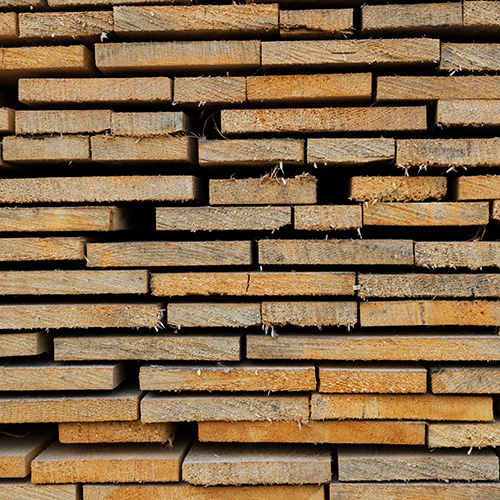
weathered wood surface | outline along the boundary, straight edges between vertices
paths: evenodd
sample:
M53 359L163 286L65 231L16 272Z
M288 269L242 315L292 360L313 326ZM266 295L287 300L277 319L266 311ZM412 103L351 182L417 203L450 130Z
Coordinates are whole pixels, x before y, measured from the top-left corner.
M245 445L237 444L216 444L196 443L189 451L183 463L182 470L183 478L190 483L199 485L288 484L319 484L329 481L331 477L331 451L326 447L303 446L299 448L292 445L286 445L262 446L250 444Z
M348 102L358 102L369 101L372 93L372 77L370 73L353 73L349 74L326 74L250 76L246 78L247 86L247 98L249 102L261 103L312 104L322 104Z
M253 393L243 393L239 395L214 394L182 395L170 395L149 393L141 400L141 420L147 423L151 422L218 421L298 421L309 420L309 395L261 395Z
M493 43L441 43L441 56L440 69L448 71L459 70L479 72L484 71L500 71L500 45Z
M201 106L208 105L221 105L245 103L247 99L246 90L246 77L216 77L193 77L175 78L174 83L174 101L179 104L184 104Z
M282 39L317 39L343 38L351 34L354 30L353 13L353 9L309 9L305 10L280 10L280 17L279 21L280 35Z
M51 106L61 104L83 104L103 106L127 104L132 105L168 104L172 102L173 90L173 81L166 77L144 77L142 78L86 78L20 79L18 93L20 102L34 106Z
M497 223L500 221L500 200L493 200L491 208L491 211L490 218L492 222Z
M451 365L432 367L431 372L431 389L433 393L449 393L472 394L492 394L500 392L500 368L495 366L452 366Z
M439 100L437 104L435 121L438 126L451 127L494 127L500 125L500 100L489 99L487 100Z
M362 227L362 210L361 206L355 205L326 205L324 206L300 206L294 207L294 229L299 230L319 230L323 231L357 229Z
M174 423L154 423L146 424L137 419L137 421L115 422L77 422L61 423L58 425L59 437L59 442L64 444L111 443L127 443L131 442L144 443L156 442L172 444L174 440L176 427Z
M152 3L160 4L175 4L188 5L192 3L191 0L124 0L47 0L50 8L56 10L68 10L91 9L95 9L97 6L110 9L110 6L128 4L139 4L148 5Z
M382 364L372 363L368 365L358 363L330 364L320 364L318 368L318 392L324 393L425 393L427 389L427 370L422 366L410 364Z
M465 32L475 34L498 34L499 30L498 25L500 21L500 5L497 1L489 2L485 4L480 1L471 0L465 0L463 6L463 23Z
M202 422L198 423L198 434L200 442L247 442L264 443L268 442L285 443L358 443L375 444L418 445L425 444L425 422L379 421L310 421L306 422Z
M0 43L7 45L11 43L16 43L19 41L18 14L14 12L6 12L4 13L0 13Z
M305 141L293 139L243 139L239 140L231 140L199 141L199 161L200 165L209 167L224 166L267 166L279 164L290 165L304 165L304 153Z
M13 133L15 128L15 110L8 108L0 108L0 134L4 134Z
M397 132L422 131L427 129L426 116L426 108L422 106L390 107L377 107L338 108L304 108L256 109L222 109L221 114L221 131L224 135L229 137L241 134L280 134L350 132Z
M25 480L4 480L0 485L0 500L11 500L13 497L17 500L44 500L52 498L56 498L59 500L79 500L80 496L79 490L79 486L70 484L66 485L40 485L32 484L30 479Z
M427 480L442 481L454 480L473 481L498 480L499 476L498 467L498 457L490 450L475 450L468 454L466 450L435 450L431 452L426 449L393 448L385 447L352 447L340 446L338 452L339 481L356 481Z
M355 273L323 272L244 272L210 273L152 273L151 278L151 292L153 296L223 295L260 296L277 296L298 295L303 296L326 295L354 295L355 279Z
M0 7L1 10L12 10L17 11L34 10L38 10L46 8L46 3L42 0L2 0Z
M159 136L179 133L188 132L190 128L190 118L183 112L113 112L111 116L111 134L121 136L135 136L136 140L145 136ZM174 148L176 141L167 141L168 148ZM191 149L194 147L188 142L187 150ZM114 145L126 144L118 142Z
M413 264L413 242L408 240L260 240L258 244L259 248L259 264L286 265L383 265L387 264L396 265L404 265Z
M500 176L490 175L483 175L481 176L475 176L459 177L451 184L451 189L454 199L461 200L495 200L499 198Z
M428 424L428 432L427 443L429 447L435 448L444 447L450 448L476 447L499 446L500 442L500 424L496 421L492 423L481 423L477 424L473 423L444 423L436 424L432 423Z
M241 356L241 337L237 335L226 336L220 335L180 335L176 334L168 335L153 334L147 335L123 335L109 334L105 336L99 335L59 336L54 339L54 359L61 361L143 360L190 361L239 361ZM0 353L22 352L23 344L13 344L14 348L7 344L8 340L0 336Z
M256 206L250 207L211 207L201 206L199 207L156 207L156 231L212 231L243 230L247 231L258 230L274 230L292 224L292 207L271 206L263 207Z
M50 335L45 332L38 331L40 332L20 333L6 333L0 334L0 357L29 356L34 356L49 351L52 347L52 343Z

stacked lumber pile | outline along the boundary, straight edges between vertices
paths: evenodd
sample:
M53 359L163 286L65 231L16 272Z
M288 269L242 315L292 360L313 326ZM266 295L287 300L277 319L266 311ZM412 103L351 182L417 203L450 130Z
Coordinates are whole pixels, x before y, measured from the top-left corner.
M190 0L0 0L0 478L0 499L81 500L268 500L391 500L500 499L499 457L500 427L493 411L500 403L500 75L500 1L405 2L284 0L280 3L196 4Z

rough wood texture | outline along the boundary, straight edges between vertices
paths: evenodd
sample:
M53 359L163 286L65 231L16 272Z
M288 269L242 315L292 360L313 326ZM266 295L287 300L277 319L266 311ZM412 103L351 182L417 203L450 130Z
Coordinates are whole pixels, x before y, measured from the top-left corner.
M43 0L3 0L0 4L0 10L12 10L16 11L35 10L39 10L47 7Z
M169 395L149 393L141 400L141 421L146 422L221 421L301 421L309 419L309 395L257 395L250 393L242 393L242 395L218 395L212 394L190 395Z
M270 134L352 132L389 132L422 131L427 129L426 116L426 108L421 106L408 106L406 107L367 107L345 108L259 109L230 110L226 109L221 111L221 132L228 137L240 134Z
M253 40L235 41L163 42L119 43L99 44L95 46L95 55L96 65L104 74L140 74L172 72L195 72L256 70L260 65L260 42Z
M470 423L446 424L428 424L428 446L434 448L444 447L451 448L498 446L500 442L500 424L496 422L492 423L486 423L476 424Z
M368 365L357 363L343 364L339 363L333 364L319 364L318 371L318 392L324 393L425 393L427 389L427 370L421 366L409 364L382 364L372 363Z
M431 65L438 63L440 59L440 44L438 39L417 39L371 40L322 40L262 42L262 64L264 68L281 68L285 67L298 69L319 67L324 68L365 67L371 68L396 66Z
M481 1L474 1L465 0L463 7L463 22L465 32L475 34L498 34L499 29L497 24L500 20L500 4L496 1L484 3Z
M319 230L323 231L357 229L362 227L362 210L361 206L352 205L327 205L325 206L298 206L294 208L294 229L299 230Z
M51 337L45 332L34 332L30 333L8 333L0 334L0 357L29 356L34 356L49 351L52 347Z
M386 264L397 265L404 265L413 264L413 242L406 240L261 240L258 242L259 248L259 263L277 265L382 265Z
M198 106L211 105L221 105L245 103L247 99L246 90L246 77L212 77L195 77L175 78L174 83L174 101L179 104L198 105Z
M492 222L497 223L500 221L500 200L494 200L491 207L491 213L490 217Z
M166 135L177 133L189 132L190 126L190 121L188 116L183 112L113 112L111 118L111 134L122 136L135 136L136 139L143 136ZM175 141L168 141L167 143L169 148L175 147ZM188 144L188 150L193 148ZM116 146L121 143L115 143Z
M193 484L203 485L250 484L317 484L329 481L331 477L331 451L326 447L303 446L299 448L292 445L285 445L263 446L248 444L216 444L196 443L191 449L183 462L182 471L183 478Z
M54 339L54 359L62 361L123 360L156 360L179 361L240 361L241 341L240 336L234 335L229 336L204 334L200 335L162 335L158 334L146 335L117 335L107 334L106 336L98 335L59 336ZM21 351L22 344L15 349L7 345L8 340L0 336L0 353L7 349L13 349L13 353Z
M451 189L453 197L458 200L495 200L499 198L500 176L486 175L481 176L476 176L460 177L454 180Z
M190 4L191 0L48 0L48 3L51 9L58 10L92 9L96 9L96 6L101 6L104 8L110 8L110 6L128 4L139 4L148 5L152 3L160 4Z
M436 125L446 127L494 127L500 125L500 100L487 99L489 100L442 100L438 101L436 111Z
M449 480L479 481L492 480L498 480L498 457L490 450L475 450L469 455L466 450L435 450L431 452L425 449L392 448L384 447L377 448L359 447L349 447L341 446L338 451L339 481L372 481L409 480L432 480L436 481Z
M80 500L79 485L38 485L32 484L30 479L21 481L17 480L8 481L4 480L0 485L0 500L10 500L14 498L17 500L47 500L52 498L60 500Z
M372 77L370 73L354 73L350 74L327 74L251 76L247 77L247 97L249 102L268 103L304 104L308 103L315 104L324 104L340 102L358 102L367 101L371 98L372 90Z
M111 482L175 482L181 479L181 463L188 449L189 440L185 438L175 441L173 447L169 448L157 443L149 444L67 445L55 443L37 457L32 463L32 482L36 483Z
M185 266L230 265L247 265L252 264L251 241L188 241L184 242L168 241L164 242L135 242L113 243L88 243L87 248L88 267L129 267L152 266Z
M276 205L299 204L316 204L316 196L317 182L316 178L307 174L303 174L294 178L272 178L268 176L259 178L233 179L209 179L209 196L211 205L232 205L236 204L249 205Z
M308 422L202 422L198 423L198 433L200 442L248 442L263 443L267 442L288 443L335 443L402 444L417 445L425 444L425 423L421 422L382 421L378 422L344 421L312 421Z
M291 207L270 206L266 207L156 207L156 231L212 231L243 230L247 231L256 230L274 230L292 224L292 211Z
M305 153L305 140L279 139L244 139L240 140L199 141L199 161L200 165L209 167L224 166L267 166L279 164L290 165L303 165Z
M343 38L351 34L354 29L352 9L310 9L306 10L280 10L280 37L283 39L302 39Z
M488 43L484 44L478 43L441 43L441 58L440 69L448 71L454 70L479 72L482 71L500 71L500 48L498 44Z
M13 12L7 12L5 13L0 13L0 43L5 44L15 43L19 41L18 18L18 14Z
M168 104L172 102L173 88L173 83L171 79L166 77L152 77L148 78L86 78L66 79L62 78L52 79L19 79L19 101L32 106L50 106L61 104L116 105L124 104L133 105Z
M500 368L493 366L448 366L437 366L431 369L431 388L433 393L491 394L500 392Z
M0 108L0 134L4 134L13 133L15 128L15 110L8 108Z

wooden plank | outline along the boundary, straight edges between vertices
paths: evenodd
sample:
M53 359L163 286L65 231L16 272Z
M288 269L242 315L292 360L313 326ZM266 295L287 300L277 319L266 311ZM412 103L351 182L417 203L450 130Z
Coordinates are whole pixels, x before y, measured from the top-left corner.
M237 272L217 273L180 273L152 273L151 278L151 292L153 296L225 295L258 296L277 296L298 295L302 296L327 295L354 295L355 281L355 273L346 272L342 273L336 272Z
M233 40L229 41L208 41L120 43L99 44L95 46L95 57L96 65L104 74L125 74L129 75L174 72L186 73L191 72L228 71L251 71L260 67L260 41L254 40Z
M211 205L276 205L299 204L316 204L317 179L309 174L303 174L292 178L273 178L268 175L260 178L231 179L209 179L209 197Z
M492 203L490 218L492 222L498 223L500 220L500 200L494 200Z
M174 83L174 101L179 104L196 105L200 107L206 105L221 105L245 103L247 99L246 90L246 77L210 77L195 77L175 78Z
M88 243L87 248L88 267L130 267L153 266L187 266L234 265L250 265L252 262L251 241L167 241L163 242L135 242L113 243Z
M452 196L458 200L494 200L499 198L498 189L500 186L500 176L486 175L478 176L457 177L451 185Z
M211 39L267 37L278 34L279 13L277 4L263 4L259 5L251 4L232 4L227 5L191 5L173 6L169 5L133 6L122 6L114 7L114 29L120 38L129 39L163 40L168 39Z
M111 128L111 111L107 110L35 110L21 110L15 112L16 124L15 128L16 134L30 135L39 134L88 134L104 132Z
M46 3L42 0L2 0L0 4L0 10L12 10L16 11L35 10L40 10L46 8Z
M89 78L19 79L19 101L32 106L51 106L59 104L116 105L126 104L131 105L149 105L168 104L172 102L173 86L172 79L165 77L151 77L147 78Z
M197 427L200 442L214 442L297 443L344 443L393 444L400 445L404 444L415 445L425 444L425 422L379 421L311 421L302 423L296 422L200 422Z
M292 224L292 207L272 206L262 207L258 206L248 207L203 207L156 207L156 231L214 231L243 230L247 231L256 230L274 230Z
M143 360L190 361L239 361L241 356L241 337L237 335L226 336L220 335L182 335L174 334L168 335L152 334L148 335L114 334L109 333L105 336L97 335L59 336L54 339L54 359L61 361ZM11 347L7 345L7 340L0 336L0 352ZM14 352L18 352L21 348L17 348Z
M6 12L4 13L0 13L0 42L3 44L17 43L19 41L18 14L14 12Z
M0 180L0 203L77 202L147 201L189 201L196 200L200 195L200 182L197 177L189 176L119 176L72 177L6 178Z
M387 132L422 131L427 129L426 116L426 108L421 106L394 107L319 108L251 109L222 109L221 114L221 133L229 137L240 134L278 134L352 132Z
M85 238L77 237L49 237L41 238L36 237L32 238L0 238L0 262L43 261L84 260L85 256ZM0 225L3 231L6 230ZM1 219L1 210L0 212L0 221Z
M301 75L285 75L251 76L247 77L247 97L249 102L269 103L302 104L325 104L341 102L358 102L369 101L372 93L372 77L370 73L352 73L350 74L323 74ZM302 11L290 11L299 13Z
M90 206L44 207L0 207L0 229L4 232L47 232L106 231L115 231L129 228L126 211L122 208L105 206L98 207ZM33 251L42 260L71 256L70 258L80 260L84 258L84 252L85 240L71 238L21 238L0 239L0 254L4 255L3 260L30 260ZM27 179L18 179L20 189L23 181L27 181ZM21 245L19 253L14 254Z
M500 392L500 368L493 366L448 366L442 366L432 367L430 372L431 376L431 388L433 393L490 394Z
M324 206L296 206L294 209L294 229L299 230L319 230L323 231L357 229L361 228L362 224L362 210L361 206L353 205L326 205Z
M23 13L19 14L19 37L30 43L47 41L69 43L85 43L98 42L102 33L108 33L113 32L113 13L109 11L89 11L85 12L57 12Z
M490 71L500 71L500 45L493 43L443 43L441 45L441 58L440 69L447 71L455 70L456 71L473 71L477 72Z
M319 365L318 370L318 380L319 384L318 391L324 393L425 393L427 388L427 370L420 365L406 364L373 364L368 365L357 363L331 363Z
M492 397L483 396L445 396L429 394L326 394L312 393L311 398L311 420L346 419L383 419L406 420L440 420L485 421L493 419Z
M110 8L110 6L128 4L141 4L148 5L153 3L156 4L190 4L192 0L47 0L50 8L56 10L71 10L94 9L98 6L102 6L104 8Z
M464 267L472 269L479 269L492 266L496 267L500 267L500 242L490 241L449 241L441 242L431 241L427 242L419 241L415 243L415 265L433 268L442 267L448 267L453 268L460 267Z
M374 163L383 163L395 160L395 139L384 138L308 138L307 143L307 163L312 164L335 166L362 166Z
M167 135L177 133L187 133L190 128L190 121L188 116L183 112L113 112L111 116L111 134L122 136L133 136L137 137L159 135ZM169 148L174 146L176 142L172 141L174 144L169 144Z
M435 122L437 126L441 127L494 127L500 125L500 100L441 100L437 102Z
M360 322L362 326L487 326L497 326L500 320L500 301L462 300L406 300L402 301L389 301L385 302L377 301L360 303Z
M181 328L182 327L245 327L261 325L261 307L259 303L203 303L195 302L193 303L169 303L167 307L167 322L173 327Z
M285 39L318 39L342 38L352 34L354 30L353 9L310 9L306 10L280 10L280 17L279 21L280 33L280 38Z
M33 483L44 484L56 483L93 482L101 483L110 482L175 482L181 479L181 463L188 449L189 439L183 438L175 441L174 445L170 448L158 443L148 444L112 444L66 445L59 443L54 443L33 461L31 478Z
M399 39L327 40L310 40L262 42L262 65L264 69L277 68L311 68L320 67L325 69L336 68L367 67L372 68L398 66L433 65L440 61L440 47L439 40L421 38L419 39Z
M156 423L146 424L138 420L136 421L118 422L93 422L61 423L58 426L60 443L68 444L111 443L127 443L131 442L144 443L156 442L172 444L175 436L175 423Z
M265 421L269 420L286 421L298 421L307 420L309 416L309 395L257 395L250 393L244 393L240 395L212 394L188 395L172 395L149 393L141 400L141 420L147 423L151 422L224 421Z
M138 420L139 416L139 402L141 393L137 388L122 386L116 390L107 392L99 392L92 394L67 393L63 399L58 393L39 394L38 392L20 395L0 395L0 423L33 423L72 422L76 421L82 422Z
M259 251L259 264L286 265L404 265L413 264L413 242L408 240L340 240L262 240L258 241Z
M365 361L474 361L500 361L500 336L480 335L469 336L434 334L430 335L426 333L392 335L386 334L354 335L283 335L277 336L247 335L247 359L288 360L303 360L350 361L354 360Z
M89 138L84 136L61 135L59 136L50 136L39 138L12 136L3 138L3 149L2 154L5 161L24 164L29 163L81 162L90 160L90 147Z
M490 450L475 450L469 454L464 450L436 450L399 448L379 447L351 447L341 446L338 451L339 481L356 481L429 480L439 481L458 480L474 481L497 480L499 476L498 467L498 457Z
M32 484L29 478L25 480L5 480L0 483L0 500L9 500L13 498L17 500L43 500L52 498L60 500L79 500L79 485L36 485Z
M490 34L498 34L498 23L500 20L500 3L496 1L489 2L485 4L479 1L475 1L465 0L463 6L463 28L465 33L472 34L479 34L483 35Z
M311 365L260 365L246 362L233 366L176 365L143 365L140 370L139 380L141 389L149 391L265 391L269 392L280 391L310 391L316 389L316 380L315 367Z
M451 423L436 424L432 423L428 424L428 446L434 448L446 447L449 448L475 447L498 446L500 442L500 424L496 421L492 423L483 423L479 424L469 423L463 423L449 424Z
M90 140L93 161L106 163L110 162L127 163L177 163L182 164L195 162L196 155L195 148L196 144L192 138L185 136L168 136L170 135L151 137L130 137L108 136L92 136Z
M353 327L358 321L357 302L308 302L303 301L299 302L262 302L262 324L269 326L283 326L287 325L302 326L341 326Z
M363 226L414 226L418 227L433 226L462 226L485 225L489 223L489 204L482 202L457 203L455 202L439 202L389 203L377 203L363 206Z
M361 36L366 37L376 36L421 35L447 35L456 34L462 27L462 4L458 2L449 2L445 3L432 3L396 5L362 5L362 21Z
M14 133L15 123L15 110L8 108L0 108L0 134L5 134Z
M39 332L23 333L8 333L0 334L0 357L33 356L46 352L52 349L52 344L51 337L45 332L37 331Z
M235 166L267 166L279 164L290 165L304 165L304 154L305 140L287 139L242 139L240 140L231 140L199 141L199 161L200 165L210 167Z
M142 328L156 328L161 326L161 320L162 310L159 304L135 304L131 303L115 304L55 304L33 305L29 304L7 305L0 306L0 330L7 330L46 328Z
M182 470L183 478L190 483L199 485L252 484L319 484L329 481L331 476L331 451L326 447L303 446L299 448L292 445L285 445L263 446L248 444L216 444L196 443L188 453L183 463Z
M349 199L356 201L387 202L396 201L423 201L429 199L441 200L446 196L447 190L447 178L443 176L439 177L435 176L422 176L418 177L398 176L356 176L349 179Z

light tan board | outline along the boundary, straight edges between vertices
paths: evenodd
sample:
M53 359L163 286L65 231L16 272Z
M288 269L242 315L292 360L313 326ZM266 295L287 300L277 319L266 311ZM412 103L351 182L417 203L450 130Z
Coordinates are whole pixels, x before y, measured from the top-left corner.
M199 141L199 161L200 165L208 167L237 166L270 166L279 164L288 165L304 165L304 154L305 140L279 139L243 139L241 140L233 140Z
M188 327L245 327L261 325L261 305L257 303L207 303L193 302L195 303L169 303L167 307L167 320L168 324L175 328Z
M338 443L397 444L420 445L425 443L425 423L421 422L381 421L374 422L358 421L311 421L302 423L296 422L199 422L198 427L199 440L203 442L251 442L262 443L266 442L289 443Z
M320 364L318 368L318 380L319 384L318 391L324 393L425 393L427 386L427 370L421 366L409 364L376 364L372 363L368 365L356 363L347 364L335 363Z
M490 100L441 100L437 102L436 117L436 123L438 126L451 127L494 127L500 125L500 100L488 99Z
M181 463L188 449L189 441L185 438L180 440L176 440L172 448L157 443L151 444L123 444L93 445L65 444L55 443L42 453L33 461L31 478L33 483L70 483L81 482L85 483L118 482L175 482L181 479Z
M255 40L236 40L236 41L162 42L96 44L95 49L96 66L105 74L127 74L127 75L168 72L173 73L180 71L184 73L188 72L231 71L249 71L257 69L260 65L260 42Z
M307 174L292 178L273 178L266 176L260 178L232 179L209 179L209 196L211 205L276 205L299 204L316 204L316 196L317 182L316 178Z
M149 335L114 335L108 334L104 336L58 336L54 342L54 358L61 361L142 360L197 361L238 361L241 355L240 351L241 337L236 335L227 336L201 335L163 335L159 334ZM1 346L7 342L0 337Z
M171 79L166 77L147 77L143 78L82 78L70 79L66 78L48 79L19 79L19 101L34 106L51 106L59 104L72 105L76 104L97 105L149 105L168 104L172 102L173 88L173 83Z
M79 485L38 485L32 484L30 479L25 480L5 481L0 482L0 500L10 500L14 498L17 500L47 500L51 499L64 500L80 500Z
M279 13L277 4L262 5L248 4L228 4L230 5L150 6L119 6L114 8L114 29L120 38L153 40L193 38L212 39L267 37L278 34L278 19Z
M191 449L183 462L182 475L185 480L191 483L200 485L279 484L319 484L329 481L331 476L331 453L327 447L317 446L304 446L300 448L290 445L261 446L249 444L245 445L237 444L216 444L196 443Z
M15 111L9 108L0 108L0 134L4 134L13 133L15 126Z
M452 185L452 193L454 198L458 200L494 200L499 198L500 176L486 175L476 176L460 177L456 179Z
M247 265L252 264L251 241L189 241L183 242L168 241L164 242L137 242L115 243L103 243L87 244L88 266L93 267L128 267L151 266L193 266L228 265Z
M480 1L471 0L473 1L465 0L463 8L463 22L466 33L481 34L498 34L498 23L500 20L500 3L497 1L488 2L485 4Z
M431 368L431 389L433 393L450 393L473 394L491 394L500 393L500 368L493 366L472 366L440 366Z
M167 135L171 134L188 132L190 127L190 121L188 116L183 112L113 112L111 116L111 134L121 136L135 136L136 141L144 136ZM174 148L177 142L180 151L182 151L181 145L183 141L171 141L163 142L170 148ZM194 147L187 141L187 152ZM127 142L117 142L116 145L127 144Z
M207 105L224 105L245 103L247 99L246 90L246 77L219 77L195 77L175 78L174 83L174 101L178 104L182 104L202 106Z
M495 200L492 202L491 213L491 221L497 224L500 220L500 200Z
M0 357L29 356L34 356L49 351L52 347L51 337L45 332L34 332L30 333L8 333L0 334Z
M156 423L146 424L139 421L115 422L93 422L61 423L58 425L59 435L59 442L66 444L113 443L124 443L129 442L146 443L155 442L172 444L174 440L176 427L174 423Z
M440 69L448 71L452 70L481 72L480 71L500 71L500 45L493 43L488 43L484 44L478 43L441 43L441 58Z
M440 40L421 38L419 39L401 39L331 40L279 41L262 43L262 64L264 68L281 68L286 67L299 69L320 67L325 69L336 68L366 67L371 68L396 66L433 65L440 61Z
M0 13L0 43L7 45L11 43L16 43L19 41L18 18L18 14L13 12L7 12L3 13Z
M84 9L86 8L93 9L97 6L102 6L104 9L114 5L119 5L131 3L138 4L149 4L151 0L78 0L48 0L49 7L55 10L63 10ZM191 0L159 0L154 3L165 4L192 4Z
M336 138L318 139L312 138L307 140L307 162L310 164L337 166L362 166L367 164L394 161L395 157L395 143L394 139L384 138Z
M22 396L0 395L0 423L27 423L74 422L116 421L135 420L139 419L139 403L141 392L133 387L123 386L111 392L99 392L92 394L75 395L75 393L67 393L63 399L58 393L43 395L36 393L30 393Z
M426 449L392 448L386 447L349 447L341 446L338 451L339 481L380 481L403 480L432 480L436 481L459 480L472 481L499 480L499 460L492 450L475 450L469 455L466 450L438 450L430 451Z
M223 295L260 296L313 295L354 295L355 279L355 273L316 272L252 272L248 273L241 272L237 273L152 273L151 278L152 296Z
M396 265L404 265L413 264L413 242L408 240L262 240L258 241L259 249L259 264L286 265L383 265L387 264Z
M362 210L361 206L353 205L326 205L324 206L298 206L294 208L294 228L297 230L319 230L323 231L338 230L359 229L362 225Z
M174 231L181 230L194 232L198 231L259 230L274 230L292 224L292 211L291 207L270 206L266 207L156 207L156 230L161 231Z
M0 261L4 262L27 261L53 261L76 260L84 260L86 239L80 237L70 238L44 237L46 238L0 238Z
M246 109L242 110L234 109L221 111L221 133L229 137L241 134L281 134L349 132L371 132L375 133L388 132L423 131L427 129L426 116L426 108L422 106L398 107L367 107L345 108L324 108Z
M292 395L262 395L258 393L244 393L240 395L212 394L192 395L170 395L149 393L141 400L141 421L148 423L152 422L221 421L303 421L309 419L309 398L308 394Z
M497 421L493 423L483 423L479 424L471 423L458 423L428 424L428 446L434 448L444 447L451 448L499 446L500 440L500 425Z
M354 29L353 20L353 9L309 9L307 10L280 10L280 37L283 39L318 39L343 38L352 34Z
M257 365L249 363L244 363L239 365L217 366L191 365L145 365L141 367L139 379L141 389L149 391L299 391L310 391L316 389L316 380L315 369L313 365Z
M488 335L469 336L428 334L428 333L413 335L368 335L364 336L344 335L333 336L315 335L281 335L277 337L251 335L247 335L247 355L248 359L275 360L328 360L351 361L355 360L402 361L418 361L422 360L437 361L497 361L500 356L500 337Z
M47 7L43 0L2 0L1 4L0 6L2 10L13 10L17 11L32 10L39 10Z
M370 73L353 73L349 74L328 74L292 75L247 76L247 97L249 102L261 103L300 104L321 104L351 102L366 102L371 98L372 90L372 77ZM289 11L299 13L302 11Z

